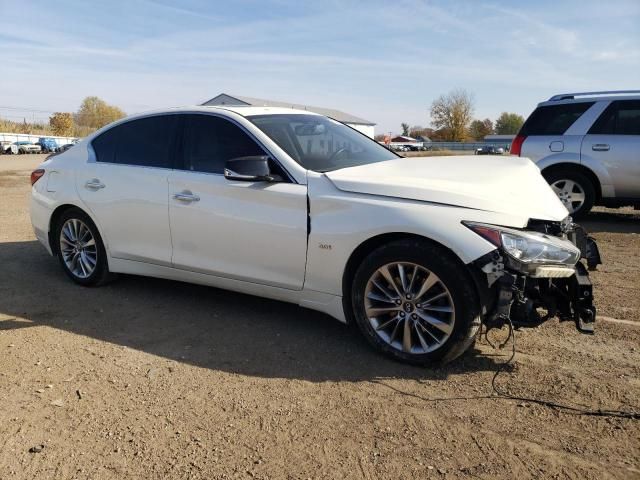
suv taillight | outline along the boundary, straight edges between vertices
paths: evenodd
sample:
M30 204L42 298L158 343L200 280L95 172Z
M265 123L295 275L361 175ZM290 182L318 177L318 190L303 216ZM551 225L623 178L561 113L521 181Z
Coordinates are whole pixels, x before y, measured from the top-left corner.
M518 134L513 140L511 145L510 152L513 155L521 156L522 145L526 139L527 137L523 135Z
M43 169L37 169L32 172L30 177L32 186L45 174L45 170Z

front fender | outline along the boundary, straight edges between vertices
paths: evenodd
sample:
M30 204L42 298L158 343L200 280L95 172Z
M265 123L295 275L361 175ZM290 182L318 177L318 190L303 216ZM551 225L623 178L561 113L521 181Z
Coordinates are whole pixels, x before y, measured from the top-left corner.
M342 296L342 278L349 259L354 251L367 240L385 234L407 234L420 236L436 242L451 250L463 263L467 264L495 249L493 245L476 234L462 224L463 220L524 227L527 221L526 217L516 218L509 215L466 208L393 198L339 191L327 178L309 175L309 190L311 229L308 239L308 248L305 281L305 289Z

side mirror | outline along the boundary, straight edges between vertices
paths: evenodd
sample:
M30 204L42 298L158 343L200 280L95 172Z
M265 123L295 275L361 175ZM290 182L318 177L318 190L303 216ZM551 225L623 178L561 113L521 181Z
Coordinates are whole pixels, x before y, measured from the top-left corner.
M269 156L249 156L234 158L227 161L224 170L225 179L237 181L267 181L269 182L278 180L277 176L271 174L269 166Z

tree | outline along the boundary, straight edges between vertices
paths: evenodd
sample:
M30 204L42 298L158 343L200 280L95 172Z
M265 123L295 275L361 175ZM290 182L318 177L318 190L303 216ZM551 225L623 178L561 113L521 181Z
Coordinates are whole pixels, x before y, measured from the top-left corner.
M402 131L402 135L404 136L408 136L409 134L409 128L410 128L409 124L405 123L402 123L401 125Z
M429 137L429 133L428 135L430 129L426 129L423 127L419 125L414 125L416 126L412 126L409 130L409 136L413 138L422 137Z
M454 141L464 141L467 135L467 128L471 119L474 109L474 100L472 95L464 89L452 90L448 95L442 95L435 100L431 106L431 113L432 123L438 130L444 130L449 134L447 140Z
M492 134L494 130L493 123L489 118L482 120L475 120L471 122L469 129L469 133L471 137L475 140L483 140L485 136Z
M503 112L500 116L496 121L495 126L495 130L496 134L508 135L513 134L517 134L524 122L524 118L520 115L513 113Z
M25 118L23 118L23 121L21 125L19 126L18 133L28 134L31 133L31 128L30 124L27 123Z
M67 112L55 112L49 119L49 124L53 131L54 135L63 136L70 136L73 134L74 124L72 114Z
M125 116L125 114L120 108L108 104L101 99L95 96L91 96L84 99L78 111L75 116L76 123L80 126L96 129L108 124Z

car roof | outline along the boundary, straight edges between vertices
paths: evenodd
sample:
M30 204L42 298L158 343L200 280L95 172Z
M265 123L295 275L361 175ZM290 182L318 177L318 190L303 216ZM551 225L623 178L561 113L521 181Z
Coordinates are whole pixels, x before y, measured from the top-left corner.
M191 105L187 106L175 107L137 113L126 117L128 119L166 113L178 113L182 112L186 113L193 112L213 113L218 112L233 112L245 117L257 115L270 115L293 114L298 114L323 116L314 112L289 108L279 107L234 106L214 106Z
M576 103L621 100L636 100L640 99L640 90L626 90L624 91L607 91L593 92L571 93L558 94L553 96L548 100L539 103L538 106L544 106Z

